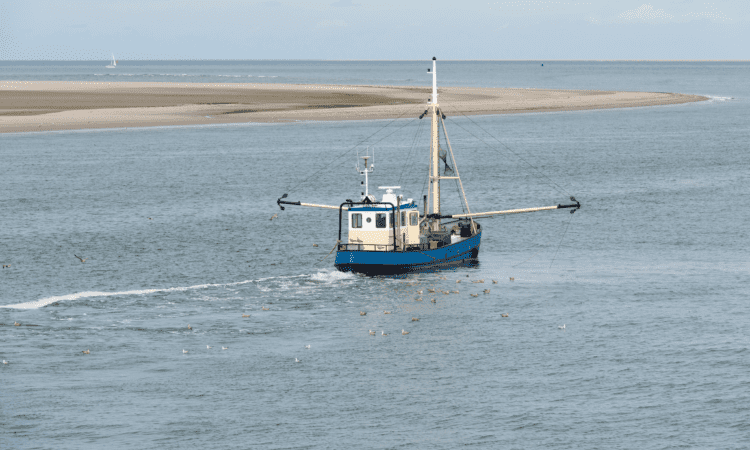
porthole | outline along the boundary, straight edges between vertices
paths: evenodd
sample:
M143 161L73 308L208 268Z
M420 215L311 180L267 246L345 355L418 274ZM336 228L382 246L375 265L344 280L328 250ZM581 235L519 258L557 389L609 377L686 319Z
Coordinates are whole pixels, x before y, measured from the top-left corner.
M366 220L367 223L371 223L372 221L371 217L367 217Z

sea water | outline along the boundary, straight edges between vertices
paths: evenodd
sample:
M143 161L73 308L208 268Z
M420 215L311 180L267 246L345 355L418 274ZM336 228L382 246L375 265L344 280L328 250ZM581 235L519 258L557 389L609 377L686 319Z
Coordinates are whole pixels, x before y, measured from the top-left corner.
M750 183L747 63L448 62L437 67L444 85L637 90L707 95L710 101L672 106L591 111L464 117L444 105L449 133L471 211L543 206L580 200L582 209L486 218L478 266L396 278L371 278L334 271L332 250L338 234L338 212L275 205L278 198L336 205L360 193L356 153L376 152L371 188L399 184L404 195L420 201L425 192L429 123L414 116L397 120L257 124L0 134L0 263L0 323L0 400L0 448L26 449L137 448L571 448L746 448L750 439L750 338L747 193ZM116 70L133 74L132 81L164 81L177 72L214 81L221 75L277 76L277 82L427 85L426 62L333 62L139 63L138 70L121 61ZM125 80L89 63L5 63L0 64L0 79ZM444 184L443 209L461 210L456 185Z

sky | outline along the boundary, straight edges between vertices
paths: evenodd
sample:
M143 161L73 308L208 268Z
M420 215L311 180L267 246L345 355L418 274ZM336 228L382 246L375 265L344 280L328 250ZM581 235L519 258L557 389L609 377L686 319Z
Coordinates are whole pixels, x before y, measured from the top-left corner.
M538 0L482 1L429 0L378 2L366 0L308 1L194 0L0 0L0 60L108 60L113 52L119 60L284 59L365 60L421 60L436 55L445 60L750 60L750 0L699 1L693 0L550 1Z

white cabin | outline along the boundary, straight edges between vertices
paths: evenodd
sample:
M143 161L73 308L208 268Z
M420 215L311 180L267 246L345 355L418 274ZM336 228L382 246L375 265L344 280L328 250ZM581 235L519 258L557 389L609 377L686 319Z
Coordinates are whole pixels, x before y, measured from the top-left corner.
M371 206L367 205L361 205L351 206L348 211L348 243L362 245L362 250L386 251L394 249L394 235L397 249L404 249L405 246L419 244L420 240L419 231L419 213L417 204L411 198L402 204L403 198L393 193L393 188L382 188L388 190L383 196L382 203L375 203Z

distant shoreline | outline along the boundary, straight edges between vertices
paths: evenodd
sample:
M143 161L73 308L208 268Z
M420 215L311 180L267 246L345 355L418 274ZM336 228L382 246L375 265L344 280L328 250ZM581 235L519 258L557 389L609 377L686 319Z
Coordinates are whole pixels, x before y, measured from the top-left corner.
M265 123L305 121L390 119L417 116L424 111L431 92L429 87L398 86L294 84L127 82L0 81L0 133L86 129L259 122ZM446 115L472 115L585 110L652 106L687 103L708 100L702 96L671 93L579 90L441 87L438 100Z

